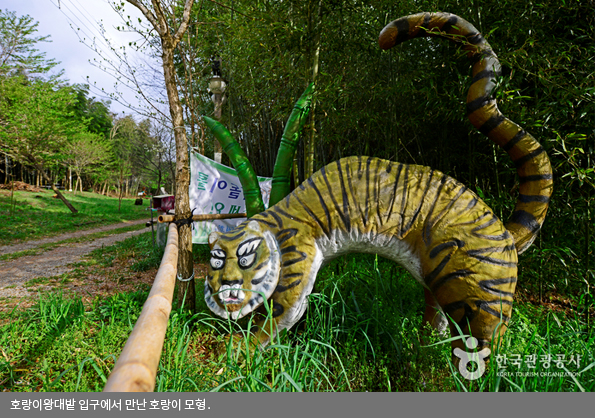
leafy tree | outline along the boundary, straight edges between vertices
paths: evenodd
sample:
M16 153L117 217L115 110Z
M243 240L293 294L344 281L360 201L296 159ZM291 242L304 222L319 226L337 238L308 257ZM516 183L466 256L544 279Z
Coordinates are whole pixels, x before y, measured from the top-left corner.
M66 160L76 174L77 178L73 193L76 194L77 187L80 187L81 194L83 190L82 179L83 172L89 174L99 166L106 162L108 158L108 145L104 137L100 135L86 132L75 135L67 144L65 149L67 156Z
M112 158L111 168L117 177L119 201L119 210L120 208L125 186L124 181L131 175L132 165L131 157L133 145L138 128L136 123L132 116L126 116L119 119L115 120L111 131L109 140Z
M89 86L82 84L75 84L73 87L76 93L76 99L72 106L73 116L85 122L89 132L102 135L104 138L108 138L112 125L112 116L109 110L109 102L98 101L93 97L89 97Z
M132 149L131 158L135 173L140 177L146 178L151 183L155 182L155 189L158 190L170 179L172 184L170 190L173 190L173 181L176 174L172 175L175 163L175 145L169 129L158 123L152 123L148 118L139 123L138 132L132 144Z
M0 10L0 75L31 74L45 74L59 63L53 59L47 59L44 53L35 48L37 42L49 42L49 35L45 36L33 36L37 31L38 22L35 22L32 17L27 15L23 16L17 16L15 12L6 10L4 11Z
M59 191L45 169L49 165L62 163L67 157L66 150L69 136L85 131L85 127L81 122L74 119L68 109L75 98L72 89L49 82L38 80L29 81L22 77L15 76L7 79L0 79L0 135L2 151L13 159L27 165L31 165L42 174L53 190L64 203L74 213L78 212Z

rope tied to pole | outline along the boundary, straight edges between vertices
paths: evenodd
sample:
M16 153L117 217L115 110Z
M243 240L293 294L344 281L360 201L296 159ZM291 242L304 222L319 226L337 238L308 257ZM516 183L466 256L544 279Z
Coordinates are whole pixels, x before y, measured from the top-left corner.
M196 208L193 208L189 217L176 220L175 219L172 223L177 224L175 225L179 228L178 229L183 225L191 225L193 222L193 213Z

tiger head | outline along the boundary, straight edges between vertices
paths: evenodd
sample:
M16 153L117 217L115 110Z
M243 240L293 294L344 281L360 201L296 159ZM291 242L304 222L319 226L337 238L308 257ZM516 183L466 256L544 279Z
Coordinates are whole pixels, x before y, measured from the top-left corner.
M271 232L261 230L260 224L252 219L241 224L232 231L222 234L218 232L211 233L208 240L211 254L209 269L205 284L205 300L210 309L218 315L224 318L238 319L253 311L272 295L279 280L280 256L276 240Z

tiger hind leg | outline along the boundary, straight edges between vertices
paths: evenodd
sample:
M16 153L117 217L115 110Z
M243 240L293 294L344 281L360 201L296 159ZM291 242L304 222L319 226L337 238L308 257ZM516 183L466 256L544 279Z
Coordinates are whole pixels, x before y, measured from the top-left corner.
M497 347L506 329L511 316L513 295L516 282L516 273L514 277L498 277L482 275L474 275L468 276L463 280L452 280L452 287L435 294L438 301L447 318L452 337L462 336L452 342L452 349L458 348L467 351L471 344L479 350ZM467 341L471 338L475 338L477 343Z
M427 329L427 325L436 330L439 334L443 335L447 332L448 326L448 322L439 304L434 296L428 288L424 288L425 308L422 325Z

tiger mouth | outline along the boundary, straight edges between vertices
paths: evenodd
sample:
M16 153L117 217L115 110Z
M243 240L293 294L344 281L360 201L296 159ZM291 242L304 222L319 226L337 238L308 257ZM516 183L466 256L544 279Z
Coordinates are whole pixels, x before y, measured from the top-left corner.
M223 285L220 290L219 298L221 302L226 305L237 305L242 304L245 298L245 294L243 290L240 289L241 284L231 286L227 285Z
M227 304L240 304L243 302L244 298L228 297L230 298L225 298L221 300L222 303Z

